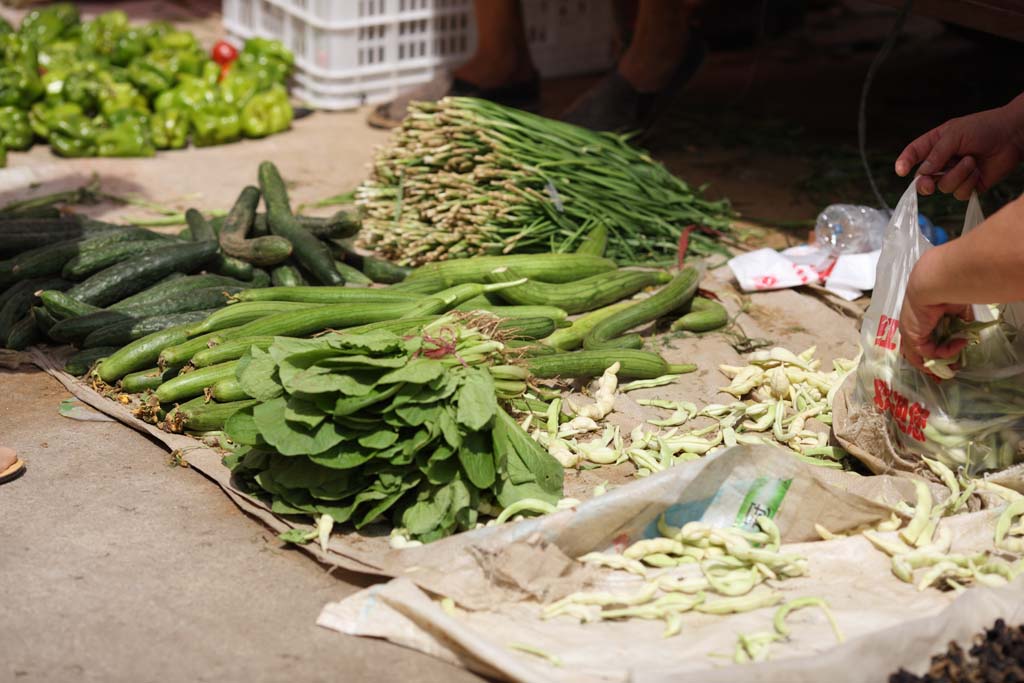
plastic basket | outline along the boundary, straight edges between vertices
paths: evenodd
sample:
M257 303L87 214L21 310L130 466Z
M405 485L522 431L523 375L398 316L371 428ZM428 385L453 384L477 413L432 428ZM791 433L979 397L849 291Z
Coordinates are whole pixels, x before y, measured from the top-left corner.
M400 90L428 81L445 68L462 62L474 52L476 39L471 0L223 0L223 22L229 37L237 42L255 36L279 39L295 53L294 94L316 108L345 109L391 100ZM544 77L558 77L598 71L611 65L613 57L611 3L580 0L525 0L524 17L533 60Z

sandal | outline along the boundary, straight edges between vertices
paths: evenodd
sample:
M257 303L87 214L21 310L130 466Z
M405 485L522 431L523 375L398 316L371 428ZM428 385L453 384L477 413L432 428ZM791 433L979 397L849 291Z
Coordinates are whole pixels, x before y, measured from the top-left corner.
M706 42L693 34L683 58L665 87L654 93L640 93L616 69L577 100L562 116L563 121L594 130L623 132L647 129L652 125L668 103L686 83L694 77L706 57L707 49Z
M407 114L410 101L436 101L446 96L460 96L486 99L504 105L532 111L539 107L540 93L539 80L537 76L526 82L494 88L483 88L458 78L449 72L444 72L426 83L401 93L392 101L378 106L367 116L367 123L372 127L389 129L399 126Z
M13 450L5 448L0 448L0 452L5 451L10 451L14 458L13 462L7 467L0 471L0 485L10 482L24 474L27 468L24 462L14 454Z

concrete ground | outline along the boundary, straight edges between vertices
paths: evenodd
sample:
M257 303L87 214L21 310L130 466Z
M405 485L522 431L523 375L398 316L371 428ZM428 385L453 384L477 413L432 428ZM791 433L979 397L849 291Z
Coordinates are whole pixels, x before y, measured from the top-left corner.
M305 557L286 550L258 524L242 515L220 491L196 472L171 465L165 449L115 423L74 421L57 415L64 388L39 371L0 371L0 444L15 447L30 467L24 478L0 487L0 681L295 681L478 680L475 676L410 651L377 641L345 637L314 626L320 607L365 585L361 577L331 575ZM850 200L839 179L822 187L849 157L834 152L855 144L856 103L862 76L892 16L868 14L819 14L811 26L766 48L755 74L751 51L716 54L648 144L674 171L695 185L710 182L710 193L730 196L747 216L810 220L826 201ZM273 158L292 183L295 204L350 190L366 173L373 149L388 136L363 126L363 113L317 114L298 122L291 133L224 147L168 153L140 160L59 160L44 145L10 158L11 168L0 172L0 202L76 185L98 172L108 192L137 195L176 208L227 209L243 185L254 182L258 161ZM920 132L952 115L1001 101L1016 84L989 76L1000 55L940 32L935 24L914 22L910 38L893 54L877 81L870 114L874 148L889 154ZM589 81L579 79L546 86L544 107L555 112ZM143 209L107 204L88 209L109 219L146 213ZM863 192L864 180L853 171L853 187ZM779 239L804 239L806 230ZM926 87L940 77L943 90Z

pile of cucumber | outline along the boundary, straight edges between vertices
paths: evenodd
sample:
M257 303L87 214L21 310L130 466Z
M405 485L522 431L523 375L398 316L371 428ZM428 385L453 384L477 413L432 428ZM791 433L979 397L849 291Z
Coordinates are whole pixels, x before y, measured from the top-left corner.
M117 225L73 215L62 215L55 207L24 202L0 214L0 266L0 346L18 350L39 342L69 343L82 350L68 365L68 371L81 375L93 361L134 340L169 327L197 322L228 303L230 297L253 288L318 284L366 286L374 281L395 282L403 278L408 270L357 254L346 240L358 233L359 223L343 211L325 219L293 215L283 181L273 164L266 162L259 167L262 190L247 186L226 218L209 221L194 208L185 213L189 227L174 236L136 227ZM267 213L255 213L261 196L266 197Z

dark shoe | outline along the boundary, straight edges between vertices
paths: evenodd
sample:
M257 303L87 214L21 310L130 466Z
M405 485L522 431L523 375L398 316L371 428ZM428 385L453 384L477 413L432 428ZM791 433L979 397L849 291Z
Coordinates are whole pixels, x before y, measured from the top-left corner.
M636 90L617 70L608 75L571 105L561 119L567 122L597 131L629 131L644 130L652 125L669 100L692 79L705 59L707 48L703 40L693 35L683 58L669 82L661 91L654 93L642 93Z
M369 125L379 128L393 128L399 126L407 114L409 103L415 101L436 101L446 96L460 96L486 99L504 105L529 110L536 110L539 104L540 94L539 80L536 76L527 82L494 88L483 88L453 76L450 72L445 72L426 83L399 94L395 100L378 106L369 114L367 121Z

